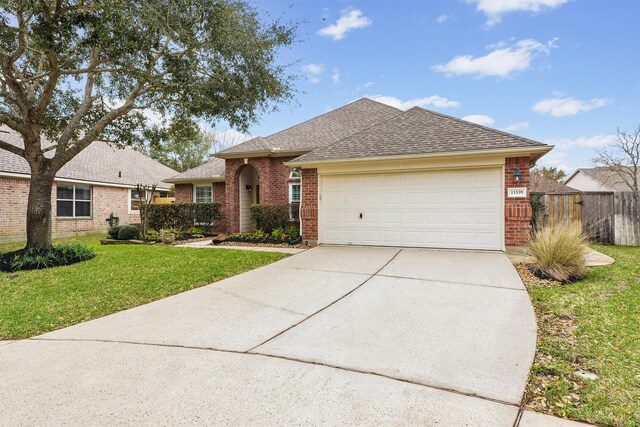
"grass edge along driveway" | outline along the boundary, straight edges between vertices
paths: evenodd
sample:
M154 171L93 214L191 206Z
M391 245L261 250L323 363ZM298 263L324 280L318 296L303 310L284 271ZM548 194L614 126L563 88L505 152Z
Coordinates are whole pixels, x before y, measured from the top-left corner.
M567 285L549 286L527 286L531 300L535 308L539 331L536 357L532 367L525 405L532 409L576 420L612 426L640 426L640 335L640 247L608 246L594 246L595 249L613 257L615 261L613 265L591 268L583 280ZM575 374L578 369L594 372L599 378L592 380L584 379Z
M23 339L134 307L212 283L271 263L289 255L281 253L220 249L181 248L161 245L100 245L98 240L105 236L83 236L60 241L85 243L94 249L97 255L94 259L69 266L13 273L0 272L0 339ZM15 250L24 244L0 245L0 252Z

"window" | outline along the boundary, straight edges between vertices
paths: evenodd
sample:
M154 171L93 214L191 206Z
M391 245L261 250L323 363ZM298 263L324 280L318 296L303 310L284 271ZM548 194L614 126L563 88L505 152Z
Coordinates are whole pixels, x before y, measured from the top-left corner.
M194 185L194 203L211 203L213 199L213 191L211 185Z
M141 199L137 189L129 189L129 209L128 207L129 213L130 213L134 214L139 213L141 204Z
M299 169L292 169L292 170L289 176L290 179L300 178L302 177L301 170Z
M297 182L293 182L289 184L289 202L292 203L300 203L301 197L301 183Z
M63 184L58 184L57 186L56 209L57 217L91 217L91 202L92 190L90 186Z

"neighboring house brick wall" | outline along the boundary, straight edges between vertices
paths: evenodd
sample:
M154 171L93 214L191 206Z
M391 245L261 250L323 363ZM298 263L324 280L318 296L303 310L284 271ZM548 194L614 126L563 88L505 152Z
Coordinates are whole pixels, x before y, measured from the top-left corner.
M175 193L176 203L191 203L193 196L193 184L175 184Z
M128 213L129 195L128 189L124 188L92 185L92 218L56 218L56 183L54 183L51 196L52 210L52 231L54 236L60 236L79 233L96 232L106 232L108 225L106 219L112 211L118 213L120 220L120 224L140 223L140 215ZM0 241L22 240L26 239L26 221L29 186L30 181L26 179L0 177L0 196L2 200L0 207Z
M283 164L295 157L257 157L255 158L249 158L247 164L255 168L258 174L258 178L260 187L260 198L259 203L264 204L275 204L288 203L288 186L289 176L291 169ZM239 231L240 227L239 212L239 176L245 166L244 159L227 159L225 162L225 191L226 195L225 204L223 208L223 215L226 219L227 227L227 231L231 233L235 233Z
M302 189L301 224L302 228L301 233L304 240L311 243L317 243L318 237L318 180L317 169L302 169Z
M519 157L515 158L507 158L505 162L505 186L504 190L505 204L505 246L527 246L530 236L530 222L532 214L532 209L530 204L529 183L530 157ZM507 190L509 187L527 187L527 198L507 198ZM519 182L515 182L513 173L516 168L520 169L521 176Z

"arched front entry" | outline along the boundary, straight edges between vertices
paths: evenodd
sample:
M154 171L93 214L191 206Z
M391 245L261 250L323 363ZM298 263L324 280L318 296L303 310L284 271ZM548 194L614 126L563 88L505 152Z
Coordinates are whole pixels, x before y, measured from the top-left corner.
M239 176L239 214L240 230L241 232L250 231L252 227L252 223L250 213L250 207L254 204L260 203L260 187L258 171L252 165L248 164L243 166Z

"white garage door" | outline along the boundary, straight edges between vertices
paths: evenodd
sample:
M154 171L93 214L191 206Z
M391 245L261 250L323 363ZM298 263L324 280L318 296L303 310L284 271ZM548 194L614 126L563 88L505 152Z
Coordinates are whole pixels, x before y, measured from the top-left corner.
M321 243L344 244L502 250L503 246L503 191L501 167L465 170L349 175L332 175L322 176L320 182L319 230Z

